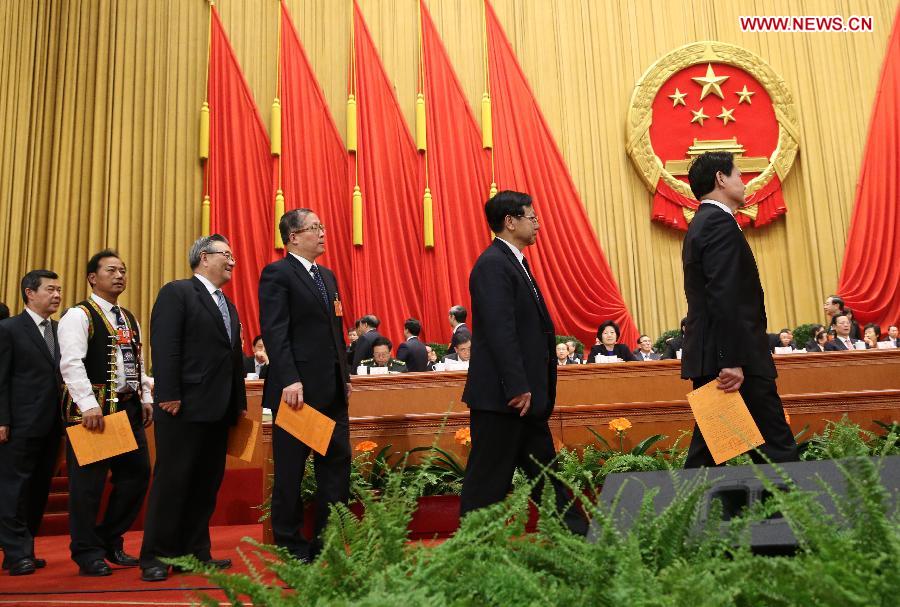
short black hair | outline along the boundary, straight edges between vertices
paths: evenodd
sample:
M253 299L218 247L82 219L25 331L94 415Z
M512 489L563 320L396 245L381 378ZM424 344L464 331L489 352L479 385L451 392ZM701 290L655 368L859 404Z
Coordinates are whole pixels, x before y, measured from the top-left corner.
M306 218L309 214L313 213L312 209L306 208L298 208L290 210L283 214L279 221L279 232L283 243L287 244L290 239L291 233L303 228L303 224Z
M356 320L353 326L347 328L347 333L353 332L357 332L358 333L359 322L360 321Z
M119 254L115 249L107 248L94 254L88 261L86 269L86 276L99 271L100 261L105 258L113 257L122 260Z
M42 280L45 279L55 280L59 278L55 272L44 269L37 269L30 271L24 275L21 281L21 293L23 301L26 305L28 301L26 293L26 289L36 291L40 288Z
M850 321L849 317L846 313L842 312L837 314L832 318L832 321L835 326L839 318L844 317L845 317Z
M364 323L373 328L377 328L380 324L379 320L376 316L371 314L367 314L359 319L360 324Z
M734 158L731 152L707 152L693 159L688 172L688 178L691 190L698 201L715 189L717 173L721 172L729 177L734 169Z
M845 303L843 299L839 296L837 295L832 295L827 298L831 299L833 303L837 304L841 310L845 310Z
M373 352L375 347L380 346L387 346L389 351L390 351L392 347L392 343L386 336L380 336L374 340L372 344Z
M680 326L680 331L683 333L685 330L687 323L687 317L685 317L681 319Z
M876 338L880 338L881 334L881 330L879 325L873 323L869 323L865 325L864 330L871 328L874 332L876 334Z
M459 305L453 305L449 311L449 315L452 315L458 323L465 323L467 316L467 310L463 306Z
M404 327L411 335L418 336L421 331L421 322L416 319L412 318L408 318L404 323Z
M779 335L783 333L792 333L792 331L791 330L787 328L784 328L779 331Z
M258 335L253 339L252 344L254 348L258 342L262 341L262 336L260 335Z
M527 194L509 190L499 192L487 201L485 205L485 214L487 222L491 230L495 233L500 233L503 229L506 216L520 217L524 216L524 208L533 205L531 197Z
M9 318L10 315L10 311L8 307L5 303L0 302L0 320L4 319Z
M620 335L620 327L615 321L611 320L607 320L599 325L596 336L599 340L603 332L607 327L611 327L614 329L616 336L616 341L618 342Z

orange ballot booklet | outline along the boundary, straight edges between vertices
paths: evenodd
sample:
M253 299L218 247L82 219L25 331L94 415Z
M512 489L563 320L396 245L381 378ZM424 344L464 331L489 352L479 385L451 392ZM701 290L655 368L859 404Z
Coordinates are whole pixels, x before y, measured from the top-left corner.
M79 465L83 466L138 449L127 415L126 411L119 411L104 417L104 430L100 432L87 430L83 425L70 426L66 430L74 452Z
M260 424L260 422L241 416L238 420L235 426L231 427L229 431L227 447L227 454L247 462L251 462L255 451Z
M335 422L306 403L300 409L294 410L282 400L274 423L286 431L321 455L325 455L335 426Z
M686 395L699 429L717 465L764 443L763 438L739 392L727 393L717 388L718 381L714 380Z

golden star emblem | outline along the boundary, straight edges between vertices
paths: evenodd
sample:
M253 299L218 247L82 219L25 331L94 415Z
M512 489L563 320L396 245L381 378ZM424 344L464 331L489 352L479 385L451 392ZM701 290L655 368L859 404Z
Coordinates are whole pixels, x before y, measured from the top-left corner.
M733 122L737 122L733 115L734 109L728 110L722 105L722 112L717 117L723 119L723 126L727 125L729 120Z
M751 96L756 92L748 91L746 85L744 85L743 89L734 93L739 96L738 104L745 102L748 104L752 104Z
M720 86L724 82L730 77L726 76L716 76L710 63L707 67L706 77L693 77L692 80L703 87L701 93L700 98L701 102L708 94L713 93L721 99L725 99Z
M679 105L686 106L685 100L684 100L687 94L685 93L681 93L677 87L674 94L667 96L673 100L673 108Z
M697 111L690 111L693 115L691 122L692 123L698 122L702 128L703 125L703 121L709 118L709 116L705 115L703 107L702 107Z

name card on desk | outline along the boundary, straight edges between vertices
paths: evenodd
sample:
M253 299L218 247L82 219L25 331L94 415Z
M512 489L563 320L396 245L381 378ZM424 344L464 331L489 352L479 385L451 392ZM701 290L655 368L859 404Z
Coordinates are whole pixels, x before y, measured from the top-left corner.
M469 366L469 361L460 361L452 359L447 359L444 363L446 371L453 371L468 370Z
M854 344L854 348L857 350L866 350L867 348L865 342L861 341L856 341Z
M613 363L622 362L622 359L616 356L608 356L600 354L596 354L595 357L595 362L603 364L604 363Z
M774 348L774 354L782 355L785 354L790 354L793 352L793 348L789 346L778 346Z
M894 349L896 346L890 341L880 341L878 342L877 343L877 348L880 349Z
M390 373L388 367L369 367L368 370L370 375L386 375Z

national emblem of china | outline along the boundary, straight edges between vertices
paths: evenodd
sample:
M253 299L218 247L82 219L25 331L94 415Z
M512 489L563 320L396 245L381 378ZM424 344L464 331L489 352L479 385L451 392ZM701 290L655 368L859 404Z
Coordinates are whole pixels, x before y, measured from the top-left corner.
M672 51L649 68L635 86L627 119L626 150L653 195L652 219L685 231L698 205L687 183L688 168L693 158L707 151L731 151L746 183L746 204L737 212L740 225L763 226L786 212L781 185L791 168L799 148L796 111L786 83L759 57L738 46L712 41L691 44Z

